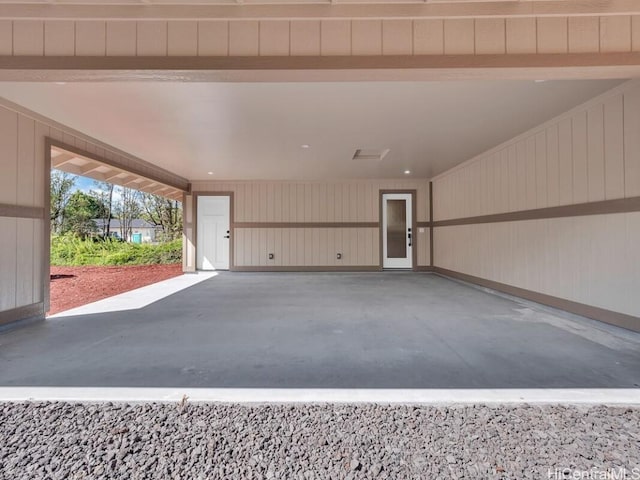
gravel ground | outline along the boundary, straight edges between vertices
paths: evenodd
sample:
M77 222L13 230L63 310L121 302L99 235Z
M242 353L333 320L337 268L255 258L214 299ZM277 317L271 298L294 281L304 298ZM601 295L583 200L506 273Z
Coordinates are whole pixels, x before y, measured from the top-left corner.
M216 404L136 404L2 403L0 407L0 479L75 479L94 478L117 479L175 478L186 479L320 479L373 478L407 479L418 478L548 479L573 478L605 478L597 472L625 473L627 480L640 478L640 408L613 407L513 406L493 407L477 406L433 407L358 405L261 405L247 406ZM594 472L590 477L562 476L565 468L573 470L572 475Z

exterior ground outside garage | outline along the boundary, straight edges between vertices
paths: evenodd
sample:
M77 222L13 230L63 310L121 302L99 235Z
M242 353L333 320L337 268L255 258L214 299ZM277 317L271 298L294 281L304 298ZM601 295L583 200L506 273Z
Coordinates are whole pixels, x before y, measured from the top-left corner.
M492 407L470 406L300 405L195 405L187 404L54 404L40 403L0 404L0 479L82 478L111 479L171 478L218 479L425 479L430 478L500 479L616 478L635 479L640 471L640 409L627 407L513 406Z

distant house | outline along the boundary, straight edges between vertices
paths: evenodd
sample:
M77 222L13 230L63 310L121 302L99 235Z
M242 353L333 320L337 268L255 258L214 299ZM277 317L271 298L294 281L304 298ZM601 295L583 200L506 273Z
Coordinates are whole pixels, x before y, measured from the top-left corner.
M124 234L120 220L116 219L112 219L110 222L110 236L134 243L150 243L155 242L159 232L161 231L161 227L148 222L142 219L134 219L131 223L131 230L130 234ZM98 235L105 235L106 231L106 223L104 219L96 219L94 221L96 225Z

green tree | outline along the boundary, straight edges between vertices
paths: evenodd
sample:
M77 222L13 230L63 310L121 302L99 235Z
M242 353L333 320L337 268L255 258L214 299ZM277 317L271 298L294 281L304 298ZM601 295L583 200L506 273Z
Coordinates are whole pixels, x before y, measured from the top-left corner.
M65 172L53 169L51 173L50 189L51 193L50 198L50 212L51 230L55 233L61 233L65 221L65 209L75 186L76 178L75 176Z
M73 233L78 236L83 238L88 236L96 231L96 225L93 219L102 218L105 207L98 197L79 191L75 191L70 197L65 209L65 219L63 227L63 231Z
M162 228L162 241L170 241L180 237L182 230L182 210L180 202L149 193L141 193L141 202L143 210L142 219Z
M115 185L111 183L100 181L95 181L94 184L97 189L90 192L94 197L98 198L104 207L103 210L103 214L100 218L104 221L104 236L108 238L110 235L110 221L113 217L113 203L114 189Z
M121 237L125 240L130 240L132 231L132 221L140 217L142 210L139 199L140 192L126 187L119 187L120 193L120 197L114 206L114 215L120 220L120 231Z

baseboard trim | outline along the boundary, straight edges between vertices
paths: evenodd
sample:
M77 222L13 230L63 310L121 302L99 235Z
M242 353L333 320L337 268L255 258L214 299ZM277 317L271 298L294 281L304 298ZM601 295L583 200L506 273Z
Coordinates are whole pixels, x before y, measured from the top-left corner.
M432 266L418 266L414 268L414 271L419 272L432 272L434 271Z
M44 309L44 303L42 302L35 303L0 312L0 326L31 320L38 318L44 319L45 314Z
M545 305L560 309L568 312L590 318L633 331L640 332L640 318L634 316L580 303L502 283L438 267L433 267L433 272L448 277L460 280L478 285Z
M229 271L236 272L300 272L302 273L307 272L378 272L382 270L380 266L232 266Z

